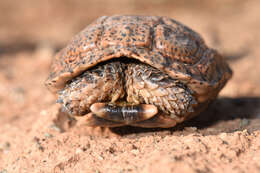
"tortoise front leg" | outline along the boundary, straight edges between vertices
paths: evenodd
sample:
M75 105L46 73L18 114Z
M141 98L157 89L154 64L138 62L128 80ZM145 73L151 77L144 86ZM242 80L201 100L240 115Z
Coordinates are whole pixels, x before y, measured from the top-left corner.
M82 116L90 112L90 107L93 103L98 102L103 102L105 101L110 102L114 102L124 97L125 94L123 82L124 77L122 64L119 62L115 62L113 63L109 63L102 66L98 66L90 70L86 71L82 74L75 78L67 84L65 88L58 92L58 98L57 102L61 103L64 109L71 115Z

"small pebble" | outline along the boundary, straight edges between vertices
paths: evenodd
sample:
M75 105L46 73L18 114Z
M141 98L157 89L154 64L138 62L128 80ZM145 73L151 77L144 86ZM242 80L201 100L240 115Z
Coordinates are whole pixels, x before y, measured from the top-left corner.
M140 154L139 153L139 150L135 149L134 149L130 151L132 152L131 153L135 154L136 155Z
M76 154L79 154L83 152L82 149L78 148L76 150Z
M40 115L45 116L47 115L47 111L46 110L42 110L40 113Z
M62 131L57 125L53 124L49 126L51 127L50 128L54 129L56 131L61 133Z
M53 135L49 133L45 133L44 136L47 138L52 138L53 136Z

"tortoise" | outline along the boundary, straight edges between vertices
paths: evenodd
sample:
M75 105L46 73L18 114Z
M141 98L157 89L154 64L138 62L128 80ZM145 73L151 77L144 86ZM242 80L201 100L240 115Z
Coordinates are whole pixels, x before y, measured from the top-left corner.
M148 16L115 15L110 17L104 16L99 18L74 37L71 42L54 57L51 68L51 72L45 83L49 90L55 93L57 97L57 102L61 104L63 109L71 115L82 116L86 116L86 125L91 126L112 127L128 125L149 128L158 127L165 128L172 127L181 122L197 115L208 107L208 106L217 96L219 92L225 85L232 75L232 71L224 59L216 50L209 48L199 34L181 23L168 17Z

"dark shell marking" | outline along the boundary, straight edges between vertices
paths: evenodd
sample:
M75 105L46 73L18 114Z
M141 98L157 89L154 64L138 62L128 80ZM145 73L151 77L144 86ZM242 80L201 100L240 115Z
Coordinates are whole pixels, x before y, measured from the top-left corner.
M127 100L139 104L144 103L156 105L163 113L159 113L160 116L155 116L151 119L133 124L134 125L145 127L154 127L161 123L166 125L159 125L162 127L171 126L188 118L197 114L205 108L211 100L214 100L219 92L231 77L232 72L228 65L221 56L214 50L207 47L200 35L182 24L174 20L167 17L147 16L115 16L107 17L105 16L98 19L87 27L77 35L73 39L68 46L60 51L54 58L51 69L51 73L46 82L46 86L52 91L61 93L57 102L62 102L66 109L73 114L83 114L89 112L90 105L94 103L91 99L97 99L95 102L116 100L125 96L125 89L127 90ZM104 88L96 91L99 92L108 92L98 97L88 93L89 97L83 104L76 99L82 100L82 98L73 98L69 95L76 86L82 89L94 81L87 81L78 75L94 75L96 79L101 78L92 71L86 73L84 72L100 63L119 57L122 62L131 59L136 59L155 68L154 74L159 73L169 82L159 81L159 88L154 91L150 88L148 89L144 88L138 89L137 83L151 83L158 84L152 80L160 77L158 76L143 79L142 75L147 77L149 72L143 70L142 67L131 63L126 70L126 74L135 73L139 70L140 75L134 75L120 76L120 69L111 76L111 73L104 76L110 81L117 76L118 78ZM168 95L164 97L156 97L155 101L148 95L154 92L158 93L159 89L167 91ZM102 124L100 118L92 114L88 116L89 123ZM118 126L118 123L113 124L110 120L101 120L105 124L110 124L107 126ZM170 103L172 95L178 96L179 91L179 98L174 103ZM127 84L125 88L122 87L125 80L121 81L125 76ZM96 86L100 86L106 85L98 80ZM164 114L171 114L171 120ZM109 70L110 67L105 67L104 71ZM172 82L174 86L166 86ZM86 87L84 92L89 92ZM113 94L109 95L108 89Z

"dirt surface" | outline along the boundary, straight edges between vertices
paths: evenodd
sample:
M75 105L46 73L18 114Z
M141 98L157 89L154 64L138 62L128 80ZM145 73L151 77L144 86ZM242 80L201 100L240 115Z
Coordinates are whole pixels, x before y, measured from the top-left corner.
M19 0L8 1L0 0L0 135L0 173L57 172L94 172L98 173L109 172L226 172L260 172L260 90L259 86L260 62L260 36L259 11L260 1L226 0L203 1L187 0L182 1L172 0L126 1L114 0L109 1L101 0L84 1L76 0L38 1L24 0L22 4ZM189 26L201 34L207 43L223 54L230 64L234 72L234 76L220 94L219 98L210 106L208 110L197 117L176 127L168 129L146 129L130 127L110 128L92 128L84 126L84 117L75 119L59 111L59 105L55 105L55 97L45 88L43 84L48 74L52 56L57 51L64 46L67 42L74 35L99 16L114 14L139 14L169 16Z

